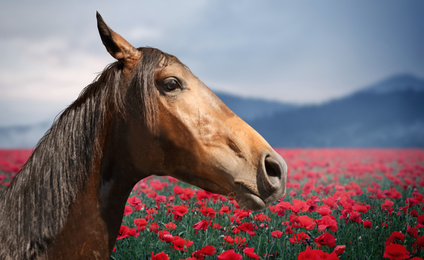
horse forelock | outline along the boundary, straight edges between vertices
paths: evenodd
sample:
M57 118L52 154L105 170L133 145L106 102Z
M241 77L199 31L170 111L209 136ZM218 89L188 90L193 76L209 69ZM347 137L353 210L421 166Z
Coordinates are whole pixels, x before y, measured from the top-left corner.
M140 115L146 125L154 134L157 130L158 120L158 107L157 103L158 97L157 98L158 93L154 86L156 85L155 78L155 70L168 66L171 62L175 60L179 62L177 58L171 55L154 48L145 47L137 49L141 52L141 57L138 63L127 92L129 109L131 114Z

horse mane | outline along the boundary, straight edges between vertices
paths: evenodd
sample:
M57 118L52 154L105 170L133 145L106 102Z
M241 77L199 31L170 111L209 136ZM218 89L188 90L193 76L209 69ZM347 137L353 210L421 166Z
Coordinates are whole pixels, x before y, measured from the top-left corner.
M154 73L160 62L165 60L165 65L174 57L153 48L139 48L142 52L142 56L137 65L136 71L128 81L124 83L123 64L119 61L108 65L96 79L81 92L80 96L58 118L37 145L33 153L10 186L0 197L0 245L4 250L0 250L0 259L34 259L43 254L64 226L71 206L75 200L77 195L83 188L91 172L100 169L99 163L102 157L102 151L110 122L114 116L126 117L130 107L139 109L141 118L152 130L155 126L157 110Z

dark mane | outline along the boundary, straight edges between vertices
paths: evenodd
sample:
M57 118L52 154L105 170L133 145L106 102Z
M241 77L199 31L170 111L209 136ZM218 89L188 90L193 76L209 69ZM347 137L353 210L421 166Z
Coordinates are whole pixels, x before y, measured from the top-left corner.
M44 252L55 236L62 230L70 207L92 171L98 167L100 162L109 124L118 116L124 117L131 111L140 111L140 118L151 128L155 128L157 107L154 73L159 64L164 61L165 66L171 60L177 58L152 48L139 48L142 52L142 57L138 63L136 71L125 83L121 62L112 63L97 77L93 83L86 87L76 101L67 108L53 124L51 128L40 141L29 159L17 177L6 191L0 197L0 231L0 241L11 250L0 251L0 259L34 259ZM4 255L7 251L16 252L15 255Z

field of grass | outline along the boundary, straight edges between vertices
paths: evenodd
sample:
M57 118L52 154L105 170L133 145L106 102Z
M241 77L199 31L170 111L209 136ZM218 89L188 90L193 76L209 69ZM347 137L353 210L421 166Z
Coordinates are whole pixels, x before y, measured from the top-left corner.
M232 198L209 193L170 177L151 177L138 182L128 200L120 232L112 259L384 259L423 259L424 251L424 150L406 149L277 149L289 165L287 196L261 212L242 211ZM6 187L29 155L30 151L5 151L0 151L0 191Z

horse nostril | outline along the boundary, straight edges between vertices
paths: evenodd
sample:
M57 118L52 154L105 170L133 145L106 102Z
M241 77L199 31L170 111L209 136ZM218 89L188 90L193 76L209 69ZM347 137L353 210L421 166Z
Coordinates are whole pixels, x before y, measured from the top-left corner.
M265 172L272 186L273 185L280 185L281 180L284 169L283 170L283 165L281 165L279 161L270 156L266 156L265 159Z
M258 173L257 178L258 190L262 199L267 202L272 202L280 198L285 195L286 189L287 166L283 158L275 152L267 153L265 152L262 158L261 163L260 171Z

